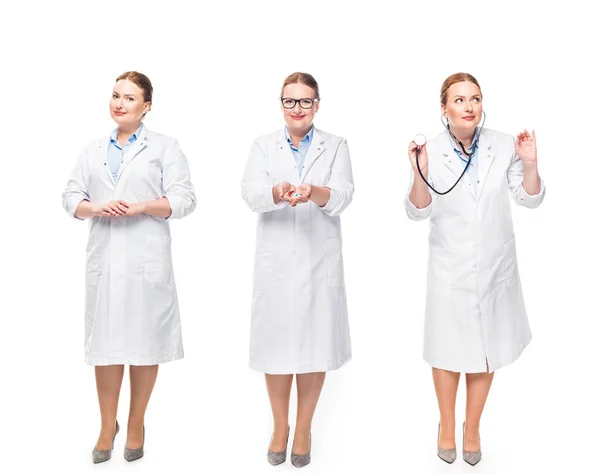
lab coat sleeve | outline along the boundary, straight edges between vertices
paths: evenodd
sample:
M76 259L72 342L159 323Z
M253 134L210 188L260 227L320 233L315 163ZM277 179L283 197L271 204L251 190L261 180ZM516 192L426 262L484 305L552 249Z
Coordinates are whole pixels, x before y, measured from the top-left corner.
M344 138L339 144L334 161L329 182L324 186L330 188L330 197L327 203L321 208L326 215L333 217L338 215L351 203L354 192L354 185L348 146L347 142Z
M88 191L86 183L85 163L88 153L85 149L81 154L72 172L62 195L62 204L67 213L76 219L83 220L75 215L76 210L79 204L84 200L90 201L90 197Z
M266 154L255 140L251 148L244 172L241 184L241 196L253 212L264 213L273 211L284 208L287 204L283 200L276 204L273 198L272 191L273 187L276 183L274 178L268 174Z
M194 188L190 180L189 162L183 153L178 142L175 141L164 157L163 166L163 195L168 199L171 209L171 215L168 219L178 218L182 218L191 213L196 208L196 198Z
M543 180L541 180L540 193L533 195L529 195L525 190L522 185L524 174L524 167L522 162L516 153L515 153L511 161L507 174L510 193L517 204L530 208L537 208L543 201L545 194L545 185Z
M411 166L408 191L405 197L404 202L406 212L409 218L412 220L418 221L427 219L431 214L435 206L436 199L436 195L429 191L431 198L431 202L427 207L423 208L418 208L410 201L409 196L415 177L413 170ZM431 178L429 178L430 183L433 187L433 184Z

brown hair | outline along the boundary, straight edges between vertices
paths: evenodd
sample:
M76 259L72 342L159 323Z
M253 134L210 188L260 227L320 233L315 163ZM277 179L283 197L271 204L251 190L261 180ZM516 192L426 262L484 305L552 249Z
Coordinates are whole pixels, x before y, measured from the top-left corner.
M299 83L305 85L309 87L313 90L315 94L315 98L320 99L319 88L317 82L311 74L300 72L296 72L291 74L285 79L281 92L281 96L283 96L283 91L286 86L290 84Z
M152 102L153 87L149 78L145 75L139 72L135 71L129 71L122 74L117 78L115 82L117 82L120 80L128 80L132 82L138 86L143 92L143 96L144 102Z
M445 106L447 102L447 97L448 89L454 84L465 81L470 82L474 84L478 87L481 93L481 88L478 82L475 77L467 73L460 72L452 75L447 78L442 85L441 89L440 96L441 105Z

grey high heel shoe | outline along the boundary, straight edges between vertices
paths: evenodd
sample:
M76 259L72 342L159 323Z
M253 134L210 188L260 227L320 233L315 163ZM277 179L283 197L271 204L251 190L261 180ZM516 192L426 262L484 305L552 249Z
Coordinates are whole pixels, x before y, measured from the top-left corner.
M145 432L145 426L143 426L143 442L141 447L139 448L134 449L130 449L126 447L124 449L124 458L129 462L131 462L141 458L144 454Z
M112 451L114 447L114 441L116 436L119 431L119 425L117 420L116 422L116 427L112 442L112 448L105 450L99 450L94 447L92 454L93 463L95 464L104 462L110 460L111 458Z
M274 452L270 450L270 443L269 448L267 455L268 461L271 465L275 466L281 464L286 461L287 453L287 446L289 438L290 427L288 425L288 432L286 440L286 450L279 452ZM272 436L271 439L272 442Z
M446 462L450 464L456 460L457 454L456 447L451 449L441 448L440 449L439 444L440 424L438 422L438 427L437 450L437 454L439 458Z
M466 422L463 422L463 460L472 466L474 466L481 460L482 456L481 449L478 450L474 452L464 450L464 444L465 426Z
M309 450L308 454L303 455L299 455L292 452L291 457L291 462L295 467L300 468L305 466L310 463L311 459L312 434L309 432Z

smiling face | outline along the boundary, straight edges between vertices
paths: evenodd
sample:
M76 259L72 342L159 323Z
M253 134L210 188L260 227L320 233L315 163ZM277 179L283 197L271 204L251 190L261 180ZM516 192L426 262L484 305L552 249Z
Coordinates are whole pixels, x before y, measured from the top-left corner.
M145 113L150 110L150 102L144 102L144 93L142 89L130 80L122 79L116 82L109 105L111 116L120 128L137 128L141 122Z
M319 102L315 101L310 109L303 109L298 102L292 109L287 109L280 105L289 131L293 134L298 135L306 133L310 130L315 115L319 107ZM299 83L293 83L285 86L282 93L282 98L295 99L316 99L315 91L309 86Z
M462 135L469 134L473 134L482 117L482 96L479 87L474 83L467 81L462 81L451 85L448 90L446 104L441 106L442 113L449 123L451 128Z

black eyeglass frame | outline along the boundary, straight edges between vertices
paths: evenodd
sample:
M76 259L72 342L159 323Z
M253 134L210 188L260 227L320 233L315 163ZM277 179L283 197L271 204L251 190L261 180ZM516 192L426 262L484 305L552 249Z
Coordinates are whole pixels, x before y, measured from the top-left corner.
M316 102L319 102L320 98L306 98L296 99L284 97L280 97L280 102L281 100L282 106L286 109L292 109L298 104L299 104L301 108L307 110L312 108ZM310 107L303 107L300 101L304 101L305 100L311 101L311 103ZM291 107L287 107L284 105L284 101L294 101L294 105Z

